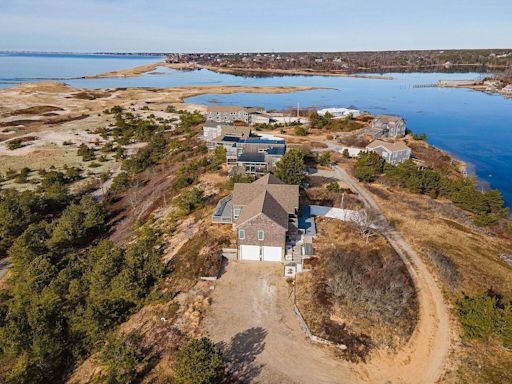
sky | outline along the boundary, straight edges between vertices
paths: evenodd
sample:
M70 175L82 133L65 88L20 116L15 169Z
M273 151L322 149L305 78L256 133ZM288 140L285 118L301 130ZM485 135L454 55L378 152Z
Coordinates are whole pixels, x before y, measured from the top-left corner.
M512 0L273 0L30 0L0 0L0 50L19 50L85 52L217 52L336 51L429 49L470 48L512 48Z

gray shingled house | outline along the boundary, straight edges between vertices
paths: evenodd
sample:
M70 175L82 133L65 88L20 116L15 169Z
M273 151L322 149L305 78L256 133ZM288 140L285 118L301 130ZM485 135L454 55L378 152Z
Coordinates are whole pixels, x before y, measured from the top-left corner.
M299 187L295 185L287 185L272 175L268 174L258 180L249 184L239 183L235 184L233 194L221 200L218 205L213 216L213 221L219 223L232 223L237 235L238 260L283 262L286 250L287 239L297 235L299 200Z
M406 125L405 121L401 117L388 115L377 115L372 122L369 132L373 133L373 138L388 137L396 138L405 136L406 132Z
M231 123L235 121L242 121L246 123L246 124L250 124L250 118L249 111L245 108L238 106L208 106L206 115L206 119L210 121L214 121L220 123Z

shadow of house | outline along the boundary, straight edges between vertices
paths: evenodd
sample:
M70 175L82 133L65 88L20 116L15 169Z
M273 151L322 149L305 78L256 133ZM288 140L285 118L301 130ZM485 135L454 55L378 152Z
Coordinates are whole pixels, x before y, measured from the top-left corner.
M230 375L234 376L240 383L248 383L258 377L264 365L255 363L257 356L262 353L265 347L265 339L267 335L267 331L260 327L253 327L237 334L233 336L228 344L223 342L219 343L218 347L222 352L226 363L226 367Z

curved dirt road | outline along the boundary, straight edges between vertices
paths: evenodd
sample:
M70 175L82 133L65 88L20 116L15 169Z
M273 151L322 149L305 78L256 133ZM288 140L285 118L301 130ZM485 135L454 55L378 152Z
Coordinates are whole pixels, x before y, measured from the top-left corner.
M444 373L451 340L449 317L442 293L423 261L398 232L391 227L384 218L380 209L370 194L342 169L336 166L334 170L334 176L351 186L361 197L367 206L373 209L381 214L385 229L383 234L403 260L414 280L417 292L419 305L419 316L417 326L410 340L397 354L389 355L382 353L373 357L371 361L364 367L359 367L365 372L362 372L369 382L384 383L430 384L438 381Z

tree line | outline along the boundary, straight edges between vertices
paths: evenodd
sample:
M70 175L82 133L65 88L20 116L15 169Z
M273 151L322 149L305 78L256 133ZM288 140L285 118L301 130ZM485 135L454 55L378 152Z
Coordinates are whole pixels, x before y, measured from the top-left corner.
M507 217L508 209L504 208L504 202L502 194L497 190L481 191L475 188L474 182L467 178L446 176L435 170L428 168L419 168L412 160L408 160L398 165L394 166L387 163L375 152L361 152L357 159L355 166L355 175L361 181L372 182L379 176L383 174L390 180L413 193L429 195L433 198L443 197L448 199L461 208L476 215L474 220L477 225L484 226L497 223L499 219Z

